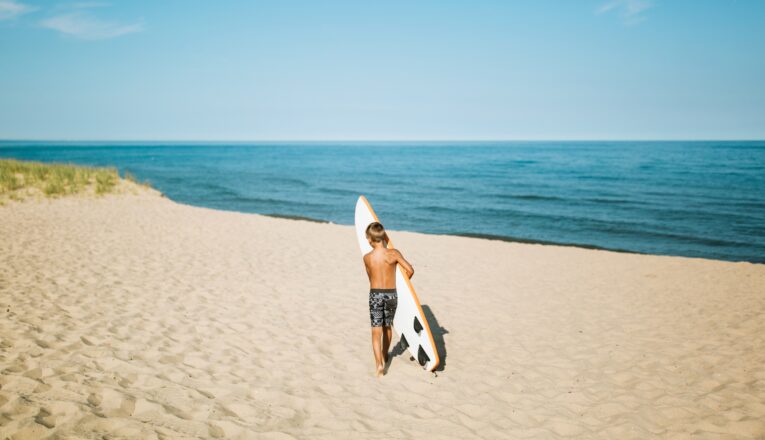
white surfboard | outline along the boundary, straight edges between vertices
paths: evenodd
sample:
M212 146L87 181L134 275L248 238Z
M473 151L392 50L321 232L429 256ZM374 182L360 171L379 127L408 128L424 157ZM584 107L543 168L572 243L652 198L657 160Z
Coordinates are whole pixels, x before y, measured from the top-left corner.
M398 296L398 302L393 324L394 329L413 357L428 371L433 371L439 364L439 358L430 328L422 310L419 300L409 279L403 272L400 266L396 267L396 285ZM373 250L366 237L366 228L370 223L379 221L370 204L364 196L360 196L357 202L355 212L355 225L362 256ZM389 233L387 247L393 249Z

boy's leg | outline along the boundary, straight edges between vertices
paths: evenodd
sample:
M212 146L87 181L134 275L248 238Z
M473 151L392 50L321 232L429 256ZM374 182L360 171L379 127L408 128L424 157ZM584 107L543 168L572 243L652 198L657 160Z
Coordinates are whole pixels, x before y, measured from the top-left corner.
M392 339L392 326L397 308L397 293L388 294L384 303L383 337L383 350L385 363L387 364L388 360L389 350Z
M383 359L386 364L388 360L389 350L392 338L392 330L391 326L382 326L382 347Z
M377 375L380 376L384 367L382 352L381 341L383 332L382 327L372 327L371 331L372 339L372 343L375 360L377 371Z

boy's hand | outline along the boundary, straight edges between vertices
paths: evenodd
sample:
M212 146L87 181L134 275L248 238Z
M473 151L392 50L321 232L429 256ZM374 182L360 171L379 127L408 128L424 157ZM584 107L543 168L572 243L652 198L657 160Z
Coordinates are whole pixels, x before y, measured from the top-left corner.
M406 274L411 279L414 274L414 270L410 263L404 259L403 255L398 251L396 250L397 261L401 266Z

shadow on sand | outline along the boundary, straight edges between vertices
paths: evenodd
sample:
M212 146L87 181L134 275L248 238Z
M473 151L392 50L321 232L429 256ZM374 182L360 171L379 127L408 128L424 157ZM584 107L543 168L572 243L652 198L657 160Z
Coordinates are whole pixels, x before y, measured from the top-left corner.
M444 335L449 333L447 329L441 326L432 311L428 305L422 305L422 310L430 328L439 358L440 362L438 367L433 371L438 372L445 371L447 352L443 336ZM390 359L408 352L400 340L391 351L390 354Z
M440 362L438 366L434 371L438 372L445 371L447 352L443 335L448 334L449 333L447 329L441 326L433 313L429 305L422 305L423 312L431 330Z

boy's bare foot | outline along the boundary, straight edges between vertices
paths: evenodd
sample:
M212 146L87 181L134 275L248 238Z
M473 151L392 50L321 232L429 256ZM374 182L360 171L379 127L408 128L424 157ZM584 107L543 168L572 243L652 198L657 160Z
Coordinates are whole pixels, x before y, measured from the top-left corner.
M376 376L377 378L381 377L385 374L384 369L384 365L378 365L376 371Z

